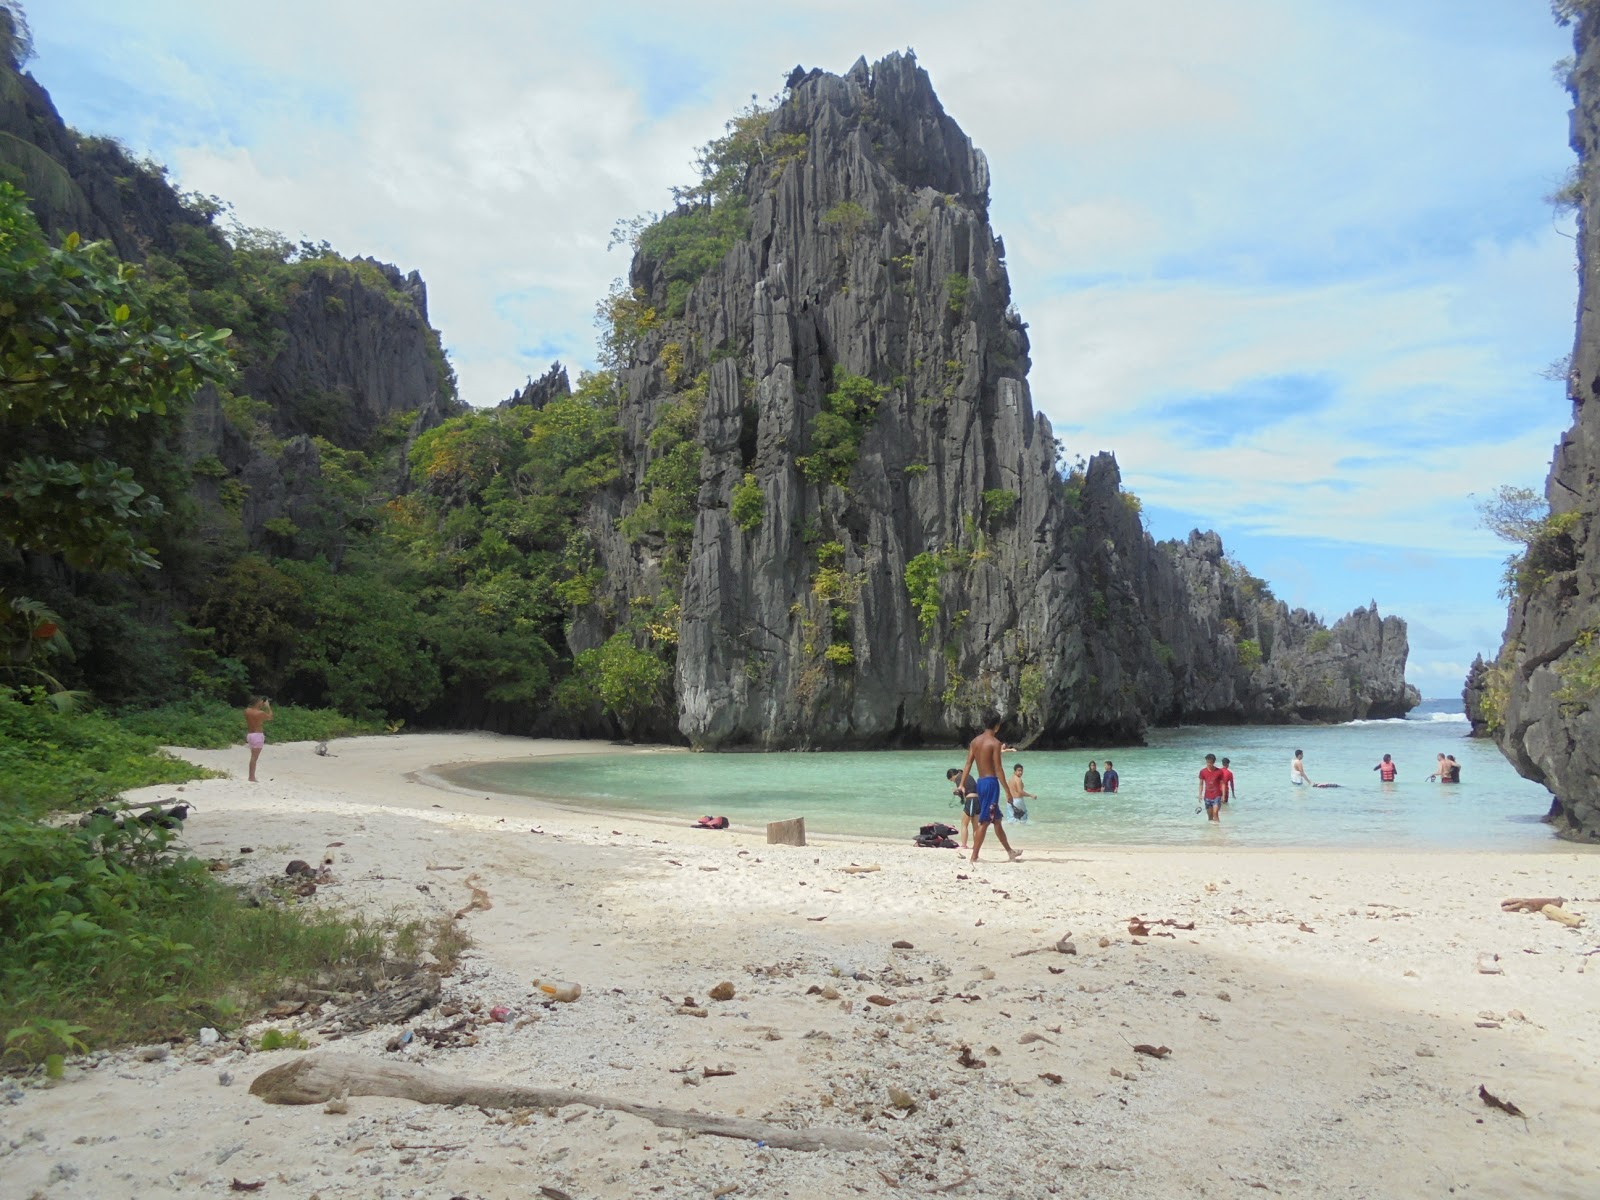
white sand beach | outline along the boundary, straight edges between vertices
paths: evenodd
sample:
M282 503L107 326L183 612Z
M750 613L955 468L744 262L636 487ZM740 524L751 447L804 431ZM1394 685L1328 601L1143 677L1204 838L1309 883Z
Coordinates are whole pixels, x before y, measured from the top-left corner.
M304 1051L246 1052L235 1042L177 1045L163 1062L120 1051L70 1063L65 1082L0 1089L0 1193L18 1197L228 1195L237 1182L264 1198L902 1197L908 1195L1158 1197L1593 1197L1600 1189L1600 1030L1600 855L1575 849L1532 854L1063 849L969 866L958 852L828 838L805 848L766 845L762 833L627 819L441 789L425 780L431 765L562 752L652 753L484 735L406 735L334 742L326 759L306 744L268 746L256 786L244 781L245 751L182 753L235 776L129 796L193 801L186 839L200 856L246 860L228 876L242 883L332 855L334 879L309 902L372 912L456 913L481 889L490 904L460 917L476 942L443 990L477 1025L475 1046L386 1051L397 1025L329 1041L329 1011L251 1026L301 1029L315 1046L499 1083L575 1087L625 1100L877 1136L880 1150L798 1151L662 1128L634 1116L582 1106L511 1113L352 1095L346 1113L266 1104L247 1090L259 1073ZM1504 897L1559 895L1588 920L1575 930L1536 914L1503 914ZM534 977L581 982L577 1003L541 1003ZM1521 1108L1523 1119L1484 1104L1479 1086ZM405 1028L443 1027L460 1018L424 1012ZM1171 1048L1161 1059L1135 1052L1136 1043ZM1134 915L1151 922L1148 937L1129 934Z

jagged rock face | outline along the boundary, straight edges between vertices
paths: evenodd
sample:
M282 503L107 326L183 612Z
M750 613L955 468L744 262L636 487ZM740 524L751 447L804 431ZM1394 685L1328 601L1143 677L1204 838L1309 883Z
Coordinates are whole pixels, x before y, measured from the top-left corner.
M26 192L44 233L58 240L75 231L86 240L110 239L122 259L141 262L149 249L172 251L175 230L184 225L205 227L205 219L185 209L164 177L134 162L118 144L105 139L79 140L61 119L47 91L31 75L19 73L0 61L0 174Z
M1596 669L1600 623L1600 521L1596 520L1600 481L1600 314L1593 311L1600 292L1600 41L1600 13L1581 5L1575 32L1576 65L1572 77L1576 104L1571 117L1571 144L1579 157L1578 259L1580 276L1576 336L1568 382L1576 417L1557 447L1545 490L1552 514L1571 523L1554 542L1539 572L1541 579L1520 589L1511 606L1505 636L1495 669L1506 694L1495 740L1521 775L1547 785L1559 804L1562 832L1583 840L1600 841L1600 696L1588 686Z
M1490 735L1488 714L1489 694L1489 666L1481 655L1476 656L1468 671L1462 694L1464 712L1470 723L1470 737L1483 738Z
M1294 657L1316 627L1305 614L1271 614L1227 588L1219 538L1196 535L1185 548L1154 547L1107 454L1069 483L1057 472L1059 445L1028 393L1028 337L1011 304L1002 246L987 224L987 162L943 111L915 60L894 54L870 69L862 60L844 77L802 71L768 127L773 146L804 142L804 155L752 167L747 180L751 230L689 293L682 315L645 333L622 375L625 484L596 508L588 530L612 589L601 609L573 622L574 647L598 645L612 615L679 585L682 609L675 687L679 730L693 745L830 746L948 742L971 733L990 706L1010 718L1012 734L1040 745L1137 739L1149 720L1351 716L1405 704L1403 623L1358 613L1332 639L1342 657ZM704 375L694 536L678 583L661 546L624 539L615 522L633 508L655 451L650 438L691 379ZM837 369L880 385L882 393L846 481L808 478L803 466ZM665 266L638 255L631 279L662 309L668 304ZM735 520L732 494L748 478L760 487L759 524ZM913 603L907 574L937 555L933 602ZM1350 664L1398 654L1398 665L1352 683ZM1242 663L1236 636L1261 638L1263 663ZM1245 616L1237 635L1227 625L1231 606Z
M503 408L526 407L541 409L554 400L571 395L570 381L566 368L557 360L538 380L530 380L525 387L515 392L497 407Z
M272 336L274 354L242 371L234 390L272 404L274 431L288 439L283 456L268 457L225 420L216 390L202 387L186 415L182 449L191 462L214 455L249 491L243 514L244 531L252 546L268 545L265 522L281 516L306 526L318 500L319 451L306 435L318 434L343 447L366 449L381 424L399 413L413 413L411 437L465 409L455 397L428 318L426 288L421 276L366 257L306 273L291 291ZM78 137L64 124L46 90L31 77L0 63L0 136L0 177L19 179L44 230L57 239L75 231L87 240L108 239L122 258L141 262L151 251L174 252L180 231L192 237L195 229L221 245L223 235L200 213L186 208L161 171L133 161L115 141ZM194 485L198 499L216 503L218 483L201 477Z
M268 361L250 366L241 375L238 390L273 405L276 430L286 435L317 434L344 446L365 446L385 419L401 413L417 412L420 429L429 428L461 409L445 387L442 358L431 348L425 285L416 271L404 276L395 266L360 258L357 262L377 271L387 286L342 266L309 272L290 294L286 310L278 321L278 350Z

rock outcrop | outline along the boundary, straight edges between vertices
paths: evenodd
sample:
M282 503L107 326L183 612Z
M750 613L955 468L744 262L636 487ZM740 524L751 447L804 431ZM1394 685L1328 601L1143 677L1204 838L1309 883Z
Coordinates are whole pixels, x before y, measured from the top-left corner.
M570 395L571 387L567 371L560 361L552 362L549 369L537 380L530 379L525 387L515 392L500 404L499 408L529 407L541 410L553 400Z
M1575 343L1567 382L1575 419L1557 445L1545 492L1552 516L1525 556L1498 659L1486 672L1491 695L1485 712L1499 746L1522 776L1543 783L1556 797L1555 821L1569 837L1600 842L1600 519L1600 313L1595 310L1600 291L1600 10L1576 4L1575 65L1570 77L1575 103L1571 118L1571 144L1579 158L1576 181L1579 292Z
M314 525L325 497L319 486L320 452L312 438L318 435L343 448L369 450L381 436L412 436L463 410L439 337L428 321L426 287L420 276L367 257L345 260L332 256L297 264L271 317L249 345L237 346L243 367L233 390L267 406L265 424L284 447L267 449L225 413L222 398L213 388L202 389L186 417L182 451L191 463L215 459L245 491L240 520L249 544L290 554L293 545L269 540L267 524L281 517L304 529ZM33 78L0 61L0 177L25 191L44 231L57 239L75 231L87 240L107 240L126 261L143 262L158 254L226 263L232 252L209 209L185 203L159 166L136 160L113 139L80 136L63 122L46 90ZM221 482L213 476L196 480L197 497L216 504ZM387 428L398 418L405 429Z
M1031 403L1027 328L1012 306L1003 245L988 226L988 164L942 108L915 59L897 54L841 75L796 71L784 102L760 126L750 117L732 131L743 182L731 195L668 215L656 239L645 233L633 264L622 370L624 482L591 512L588 539L606 578L604 594L572 624L574 649L593 648L640 611L680 609L672 714L681 735L697 746L866 746L950 741L969 733L991 706L1011 718L1015 735L1041 745L1138 739L1149 721L1336 720L1403 713L1417 698L1404 684L1404 622L1360 609L1330 629L1274 600L1263 584L1228 562L1214 533L1156 547L1109 453L1063 471L1063 445ZM742 218L749 224L703 272L688 270L687 240ZM685 513L675 522L661 515L674 495ZM687 482L674 483L687 436Z
M1469 668L1462 691L1463 709L1470 726L1469 736L1476 738L1490 737L1489 723L1492 700L1490 692L1490 666L1479 653Z

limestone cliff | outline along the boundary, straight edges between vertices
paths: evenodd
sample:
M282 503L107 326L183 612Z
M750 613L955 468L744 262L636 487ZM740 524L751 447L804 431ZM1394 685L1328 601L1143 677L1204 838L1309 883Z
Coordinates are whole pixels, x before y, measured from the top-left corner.
M234 347L241 370L233 391L264 407L260 420L269 437L253 437L252 420L211 388L202 390L187 416L183 451L190 462L219 462L227 475L198 478L194 494L215 504L226 478L242 488L241 523L251 546L267 545L266 523L282 518L303 529L315 526L324 497L318 486L321 453L311 438L321 436L337 446L365 451L397 419L411 436L464 409L428 313L426 288L420 276L368 258L345 260L330 253L286 268L266 286L258 279L238 291L268 295L250 331L237 331ZM87 240L108 240L119 257L177 273L190 293L228 284L234 252L216 223L212 206L184 202L159 166L135 159L114 139L82 136L64 124L47 91L31 76L0 60L0 178L24 190L44 230L57 239L75 231ZM295 549L281 538L269 548L284 554Z
M945 743L970 732L991 705L1012 718L1015 735L1042 744L1138 739L1148 721L1337 719L1401 713L1417 701L1404 684L1405 625L1361 609L1328 631L1227 562L1215 534L1157 548L1110 455L1097 455L1084 471L1061 469L1064 448L1030 398L1027 328L1012 306L1003 245L988 225L988 164L942 108L915 60L895 53L872 67L860 60L845 76L796 71L784 100L767 118L747 113L723 147L739 178L724 194L695 197L640 236L627 294L617 299L625 479L591 511L588 541L606 577L601 596L571 626L574 649L592 648L642 609L676 617L675 706L660 722L700 747ZM710 236L743 221L725 244Z
M1568 379L1575 420L1558 443L1545 490L1552 517L1524 559L1497 663L1488 672L1487 690L1490 724L1500 747L1522 776L1544 783L1555 796L1554 818L1568 836L1600 841L1600 603L1600 411L1600 314L1595 311L1600 291L1600 13L1592 3L1576 4L1575 66L1571 76L1575 105L1571 115L1571 144L1579 158L1576 181L1579 292L1575 342Z

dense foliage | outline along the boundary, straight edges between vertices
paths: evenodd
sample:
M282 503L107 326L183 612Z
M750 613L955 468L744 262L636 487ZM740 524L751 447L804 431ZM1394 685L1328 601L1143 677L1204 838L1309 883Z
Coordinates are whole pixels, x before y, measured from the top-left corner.
M22 194L0 183L0 317L7 323L0 356L0 566L13 575L27 554L58 556L69 568L120 571L157 565L149 530L166 510L153 486L177 482L159 467L160 441L203 381L226 376L225 330L175 330L158 318L159 308L135 269L114 259L104 245L85 243L73 233L59 249L48 245ZM21 590L21 582L0 577L0 662L23 663L38 647L63 652L67 642L59 620ZM130 454L135 465L125 465L113 456Z

